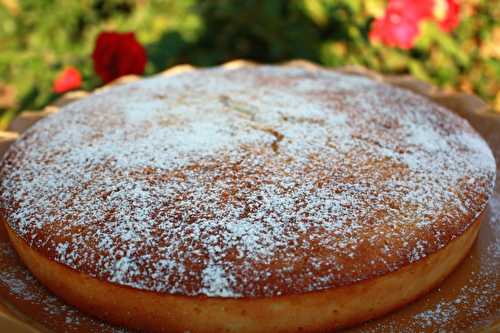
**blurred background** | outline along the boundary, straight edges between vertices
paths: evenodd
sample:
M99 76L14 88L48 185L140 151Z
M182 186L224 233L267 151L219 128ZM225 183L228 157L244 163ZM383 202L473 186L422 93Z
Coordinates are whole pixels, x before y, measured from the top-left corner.
M79 0L0 0L0 128L5 128L19 110L39 110L69 89L92 90L107 81L98 73L93 55L99 34L106 31L121 32L133 32L137 41L145 50L147 59L143 75L150 75L174 65L187 63L199 66L209 66L240 58L269 63L301 58L332 67L357 64L385 73L409 74L439 86L446 91L461 91L477 94L491 105L492 111L500 112L500 0L465 0L461 1L433 0L412 1L396 0L204 0ZM56 80L73 83L62 87L57 85ZM423 7L424 2L432 5L429 10ZM72 73L67 72L68 67L74 69Z

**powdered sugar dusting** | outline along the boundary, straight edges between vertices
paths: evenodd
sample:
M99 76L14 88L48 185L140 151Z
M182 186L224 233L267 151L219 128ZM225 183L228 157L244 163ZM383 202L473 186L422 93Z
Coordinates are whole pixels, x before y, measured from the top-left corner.
M486 246L485 250L480 248L478 256L474 254L465 259L470 268L467 270L453 273L450 279L446 280L442 288L447 290L444 296L440 288L410 307L425 305L421 311L408 311L411 316L400 313L397 321L391 320L390 316L371 323L367 323L358 330L364 332L399 332L404 333L417 332L475 332L488 326L500 318L500 310L498 306L500 298L499 289L500 259L500 196L498 192L489 200L489 211L480 231L478 246ZM464 278L459 276L467 275L463 282L458 283L459 288L455 291L453 287L459 281ZM478 251L474 247L471 252Z
M500 276L500 194L493 196L490 200L490 211L491 217L489 223L491 232L491 236L495 240L489 244L487 255L484 259L486 261L492 261L492 263L496 269L496 273Z
M67 106L63 111L36 124L7 152L1 171L1 196L9 225L34 248L43 249L52 259L106 281L159 292L225 297L266 296L312 291L343 285L396 270L441 248L458 235L482 212L493 185L496 164L488 147L464 120L416 95L360 77L320 70L311 72L299 68L259 67L231 70L219 68L144 80L102 92Z
M456 298L449 300L443 300L439 302L432 308L416 314L414 318L421 328L439 328L448 327L450 332L457 332L460 330L451 330L454 321L460 313L464 313L464 307L469 312L471 317L484 316L491 304L495 302L495 294L498 290L496 283L492 282L479 287L469 285L465 285L459 292ZM490 315L494 317L495 313Z
M39 309L36 318L31 318L43 323L46 327L57 329L60 325L64 325L64 331L68 332L77 331L82 331L81 328L85 326L85 332L108 333L125 333L130 331L125 329L112 327L105 323L82 314L79 310L65 304L42 286L18 260L14 251L6 240L0 238L0 273L0 289L3 301L14 298L16 301L14 303L18 309L31 309L35 308ZM8 296L4 293L8 290Z
M238 296L231 292L230 292L232 283L233 285L235 281L225 272L223 267L209 263L204 269L202 273L203 279L203 287L202 294L209 296L227 297L231 297Z

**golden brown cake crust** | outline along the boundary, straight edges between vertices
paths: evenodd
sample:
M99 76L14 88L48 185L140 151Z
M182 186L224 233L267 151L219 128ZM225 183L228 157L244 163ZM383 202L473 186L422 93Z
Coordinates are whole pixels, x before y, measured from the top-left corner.
M40 122L22 136L6 154L0 172L3 215L11 228L32 247L50 259L107 282L160 293L234 298L291 295L337 287L385 275L434 253L462 234L482 212L493 187L495 160L486 144L465 120L417 95L364 78L320 70L263 66L230 70L220 68L145 80L96 94L66 107L63 111Z

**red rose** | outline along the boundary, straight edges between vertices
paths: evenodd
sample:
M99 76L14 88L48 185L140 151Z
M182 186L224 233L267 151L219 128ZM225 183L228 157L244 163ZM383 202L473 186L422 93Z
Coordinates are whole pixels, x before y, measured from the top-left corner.
M53 91L57 93L63 93L67 91L79 88L81 85L81 76L80 72L76 69L72 67L68 67L62 72L57 76L53 83Z
M121 76L129 74L135 74L139 75L143 74L147 60L146 52L143 46L137 41L133 32L126 33L108 32L101 32L97 38L95 48L92 55L95 73L96 72L105 83L109 82Z

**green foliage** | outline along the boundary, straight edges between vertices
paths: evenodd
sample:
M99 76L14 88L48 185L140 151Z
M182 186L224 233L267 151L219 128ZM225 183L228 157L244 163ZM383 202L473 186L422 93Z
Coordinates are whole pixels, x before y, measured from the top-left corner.
M102 30L134 31L147 50L149 59L146 74L152 74L179 63L207 66L238 58L252 59L261 62L280 62L288 59L303 58L333 67L351 64L359 64L384 73L408 73L448 89L463 90L475 93L492 102L500 110L500 4L498 0L467 0L463 2L461 25L452 33L443 33L434 23L425 23L422 27L423 33L413 50L407 51L371 44L367 37L373 17L382 13L386 3L382 0L239 0L165 0L82 0L78 1L56 0L0 0L0 106L3 110L0 126L4 126L17 111L27 109L39 109L57 97L52 91L52 81L64 67L73 66L81 70L84 80L84 89L90 90L101 84L92 67L91 54L97 34ZM2 104L2 91L15 91L14 102Z

